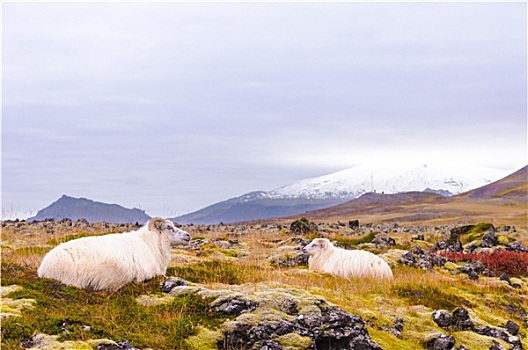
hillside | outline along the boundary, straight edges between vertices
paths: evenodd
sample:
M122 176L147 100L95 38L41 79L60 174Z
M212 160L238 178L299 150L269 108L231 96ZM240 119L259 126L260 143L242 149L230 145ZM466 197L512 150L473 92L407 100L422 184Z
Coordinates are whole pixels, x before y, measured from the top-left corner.
M73 220L86 219L89 223L100 222L104 222L121 224L128 223L144 223L151 218L142 210L136 208L132 209L128 209L116 204L109 204L98 202L84 198L75 198L64 195L62 197L45 208L39 211L36 216L28 218L27 221L38 221L48 219L60 220L66 218Z
M528 167L527 165L514 173L504 178L489 184L467 192L458 195L457 197L462 198L489 199L499 198L515 200L527 202L528 200Z
M425 222L433 224L452 222L464 223L472 220L477 221L490 221L494 223L526 225L528 218L528 187L527 166L502 179L459 195L450 197L445 197L430 193L420 193L414 192L394 194L382 194L370 193L358 198L332 207L308 212L301 215L312 220L341 220L360 219L364 221L380 222L389 221L402 223Z

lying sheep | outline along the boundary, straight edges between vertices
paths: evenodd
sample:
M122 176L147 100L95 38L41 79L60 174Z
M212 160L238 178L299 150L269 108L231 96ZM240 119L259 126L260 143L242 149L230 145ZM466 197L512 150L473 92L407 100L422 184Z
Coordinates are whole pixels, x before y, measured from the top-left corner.
M132 282L140 282L151 278L157 275L164 275L171 258L171 245L185 245L189 244L191 237L187 232L176 228L171 221L157 217L150 220L146 225L135 231L82 238L63 243L49 251L43 259L37 272L39 277L55 279L65 284L92 290L116 290Z
M390 267L384 260L374 254L366 251L356 250L347 250L336 247L326 238L316 238L301 250L309 256L309 269L316 271L328 273L344 278L359 277L369 277L379 279L392 279L393 275Z

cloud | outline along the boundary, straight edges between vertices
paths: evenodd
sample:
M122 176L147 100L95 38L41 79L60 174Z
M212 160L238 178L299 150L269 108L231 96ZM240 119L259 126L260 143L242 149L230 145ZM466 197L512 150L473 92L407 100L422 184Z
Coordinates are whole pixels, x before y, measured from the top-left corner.
M18 207L43 207L64 193L152 209L162 216L164 210L179 211L194 210L217 201L258 189L270 190L307 177L321 175L372 159L418 157L452 157L505 167L526 162L526 3L70 3L7 3L3 4L3 202Z

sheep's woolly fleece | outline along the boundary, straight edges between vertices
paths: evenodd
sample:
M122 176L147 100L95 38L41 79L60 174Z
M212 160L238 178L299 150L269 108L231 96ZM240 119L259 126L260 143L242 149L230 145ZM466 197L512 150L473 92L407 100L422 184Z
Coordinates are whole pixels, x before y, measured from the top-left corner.
M390 267L383 259L372 253L366 251L356 250L347 250L334 246L327 238L316 238L309 244L303 248L303 252L309 256L309 269L315 271L329 273L343 278L360 277L360 278L367 277L377 279L393 279L393 274Z
M140 282L151 278L157 275L164 275L171 258L171 245L187 245L192 237L185 231L176 228L171 221L160 218L153 218L146 225L135 231L127 232L121 234L115 233L102 236L86 237L63 243L49 251L42 261L37 273L39 277L55 279L65 284L92 290L116 290L132 282Z

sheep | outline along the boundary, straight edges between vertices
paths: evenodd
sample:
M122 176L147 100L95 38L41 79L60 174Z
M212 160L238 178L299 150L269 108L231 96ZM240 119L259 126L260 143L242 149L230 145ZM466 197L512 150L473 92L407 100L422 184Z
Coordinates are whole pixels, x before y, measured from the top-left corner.
M355 250L347 250L334 246L327 238L316 238L301 250L309 256L309 270L329 273L339 277L346 278L357 277L361 278L392 279L393 274L388 264L382 259L376 255L367 251Z
M37 271L37 275L42 278L51 278L66 284L93 291L102 290L109 290L114 291L132 282L142 282L158 275L164 275L171 258L171 245L188 245L192 237L186 231L176 228L171 221L157 217L152 219L138 230L120 234L116 233L100 236L84 237L63 243L54 248L45 255Z

